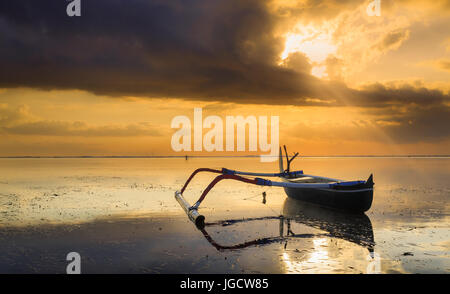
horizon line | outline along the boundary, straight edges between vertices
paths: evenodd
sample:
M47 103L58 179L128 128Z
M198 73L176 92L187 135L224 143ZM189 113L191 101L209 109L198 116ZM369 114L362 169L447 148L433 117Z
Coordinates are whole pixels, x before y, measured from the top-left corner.
M74 158L72 159L80 158L78 159L85 158L257 158L262 155L134 155L76 155L72 156L68 155L49 155L45 156L35 155L19 155L17 156L0 156L0 159L18 159L49 158L49 159L53 158L57 159L58 158ZM393 158L404 158L425 157L429 158L433 157L446 158L450 157L450 155L428 154L411 154L397 155L388 154L384 155L302 155L298 157L313 158L324 158L328 157L339 158L364 157L371 158L369 157L378 158L386 157ZM263 155L269 157L278 157L278 155Z

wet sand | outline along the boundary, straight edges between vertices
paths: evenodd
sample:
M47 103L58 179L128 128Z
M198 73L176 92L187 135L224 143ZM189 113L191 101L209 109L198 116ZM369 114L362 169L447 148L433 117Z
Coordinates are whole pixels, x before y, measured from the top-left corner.
M450 158L305 158L294 163L294 167L309 173L351 180L366 177L373 172L375 176L374 204L365 215L348 215L287 199L282 189L257 187L225 182L220 184L209 194L201 209L208 224L202 232L193 226L174 199L173 192L180 187L191 171L198 167L225 167L258 171L276 171L276 164L263 164L254 158L237 159L84 159L0 159L0 251L0 273L66 273L66 254L73 251L80 253L82 273L450 273L449 201ZM192 203L212 178L206 175L199 178L185 194ZM266 203L262 201L262 191L267 192Z

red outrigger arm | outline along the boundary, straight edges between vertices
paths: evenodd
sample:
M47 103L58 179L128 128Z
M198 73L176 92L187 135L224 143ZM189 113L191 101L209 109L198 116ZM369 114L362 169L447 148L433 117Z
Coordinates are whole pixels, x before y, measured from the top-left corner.
M180 192L182 194L194 176L200 172L206 172L217 173L222 174L222 171L214 169L206 168L199 168L193 172L185 183Z
M371 176L367 181L347 181L349 182L334 180L337 182L325 183L303 183L281 182L273 181L260 178L249 178L243 177L237 174L249 176L287 177L295 177L304 172L300 171L291 172L287 171L280 173L271 174L267 173L255 173L235 171L223 168L222 170L206 168L199 168L192 173L180 191L175 192L175 197L176 199L185 211L191 221L193 221L199 228L204 227L204 217L198 213L198 207L205 198L206 196L215 185L222 180L228 179L263 186L272 186L298 188L318 188L327 189L366 184L373 185ZM195 176L201 172L209 172L219 174L207 187L203 192L195 204L191 206L183 197L183 194L189 184Z
M222 175L217 176L207 187L203 192L200 197L197 201L193 206L194 208L198 208L198 207L212 188L219 182L222 180L228 179L235 180L247 183L253 184L257 184L257 180L255 179L250 179L235 175L227 175L222 174Z
M223 170L219 170L206 168L199 168L193 172L186 182L183 187L180 191L175 192L175 197L187 214L190 220L194 222L199 228L204 228L204 216L198 213L198 208L201 203L209 192L216 184L222 180L229 179L257 185L260 184L262 179L254 178L256 179L250 179L242 177L237 175L231 174L223 174ZM207 187L203 192L200 197L194 205L190 206L188 202L183 198L183 193L188 185L196 174L201 172L220 173Z

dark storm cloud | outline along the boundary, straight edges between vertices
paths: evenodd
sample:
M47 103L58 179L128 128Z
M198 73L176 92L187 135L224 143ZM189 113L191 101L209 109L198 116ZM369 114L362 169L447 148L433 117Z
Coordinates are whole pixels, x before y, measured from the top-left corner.
M364 107L366 112L373 114L381 118L376 122L378 128L391 137L393 141L400 143L435 142L448 139L450 136L450 110L449 103L450 99L449 95L439 90L422 87L416 87L406 84L398 86L387 87L381 84L373 84L365 87L357 93L356 98L352 104Z
M401 106L408 110L393 114L391 119L398 122L385 130L405 140L448 137L449 113L449 95L441 91L407 85L391 87L380 84L369 85L359 90L349 88L341 82L320 80L309 74L311 67L303 54L293 54L282 66L278 65L278 58L283 49L284 40L275 37L274 30L280 14L270 14L263 0L210 0L206 1L194 0L82 0L82 17L70 17L66 15L67 0L18 0L0 2L0 87L29 87L43 89L82 89L93 93L115 96L170 97L197 100L288 105L359 106L367 109L382 108L391 111ZM5 131L23 134L29 132L60 134L70 129L73 134L90 135L109 134L112 130L98 129L75 129L70 124L45 122L17 125ZM409 34L406 30L388 34L380 43L381 48L395 46ZM354 3L331 1L331 15ZM312 1L309 7L322 8L328 7L323 1ZM124 133L133 133L133 129L123 129Z
M113 95L130 95L156 97L174 97L204 99L227 99L235 101L240 98L249 100L268 99L277 95L281 97L301 97L312 94L311 85L317 81L309 75L274 66L283 41L273 37L273 18L268 13L262 1L144 1L134 0L82 1L82 16L69 18L65 13L66 1L56 0L33 1L22 0L0 4L1 61L0 86L7 87L25 86L42 88L81 89L100 94Z
M426 107L431 106L441 105L445 108L444 104L450 102L450 96L442 91L435 89L430 89L423 87L415 87L409 84L405 84L398 86L394 86L388 87L379 83L375 83L364 87L360 90L356 92L356 100L354 101L356 105L378 107L398 106L405 105L403 106L418 105Z
M387 89L376 85L363 91L349 89L344 84L321 81L309 74L310 66L305 56L298 54L289 59L288 66L278 66L278 57L283 48L283 40L274 37L273 31L277 18L269 13L264 1L211 0L207 1L193 0L166 1L160 0L108 0L82 1L82 17L67 17L65 10L68 2L60 0L18 0L0 2L0 87L32 87L44 89L82 89L98 94L117 96L172 97L188 99L251 103L306 105L341 105L350 101L358 105L371 105L390 102L390 94L397 101L429 103L449 99L445 94L412 89Z
M398 124L394 124L384 127L384 131L397 141L404 143L427 142L433 142L450 138L450 107L434 106L425 108L417 107L408 108L407 112L400 115L398 114L393 117L393 122L398 122Z

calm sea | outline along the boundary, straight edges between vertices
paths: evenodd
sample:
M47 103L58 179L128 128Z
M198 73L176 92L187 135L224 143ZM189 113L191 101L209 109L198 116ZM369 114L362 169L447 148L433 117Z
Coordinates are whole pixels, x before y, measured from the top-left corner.
M115 158L44 158L0 159L0 272L65 272L65 254L72 251L80 252L84 263L84 272L129 273L322 273L450 273L450 201L450 158L301 158L294 161L294 169L311 174L347 180L366 179L373 173L375 185L373 206L362 216L352 216L288 200L282 188L251 186L243 183L223 181L214 188L202 204L201 211L210 225L200 232L190 223L174 198L174 192L181 187L191 172L198 167L222 168L264 172L278 172L278 163L261 163L258 158ZM204 174L195 179L184 195L193 204L215 175ZM266 192L265 202L261 195Z

